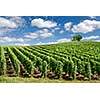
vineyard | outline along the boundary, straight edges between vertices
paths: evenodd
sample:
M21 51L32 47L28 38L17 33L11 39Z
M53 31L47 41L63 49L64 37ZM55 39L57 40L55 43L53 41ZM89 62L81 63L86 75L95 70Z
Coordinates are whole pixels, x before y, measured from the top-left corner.
M14 77L33 78L43 78L56 79L75 80L100 80L100 43L98 42L71 42L67 43L64 43L48 45L29 46L0 46L0 60L1 58L0 65L0 74L1 76Z

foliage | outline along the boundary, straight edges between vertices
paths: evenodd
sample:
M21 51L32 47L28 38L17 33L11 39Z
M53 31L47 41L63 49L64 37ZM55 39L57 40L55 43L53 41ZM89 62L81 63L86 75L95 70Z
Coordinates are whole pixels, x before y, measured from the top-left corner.
M83 38L82 37L80 34L76 34L78 35L75 35L72 37L72 41L79 41Z
M29 74L34 75L35 73L36 67L38 69L44 78L49 78L48 75L48 74L53 73L52 75L59 76L57 77L62 78L66 76L73 79L77 79L78 77L83 76L83 78L87 78L90 80L94 78L95 75L98 80L98 78L100 74L100 43L98 42L68 42L70 43L65 43L49 45L34 46L30 46L20 47L22 46L16 47L15 46L9 47L0 47L0 60L1 58L0 65L0 74L2 75L6 75L7 65L6 60L7 62L5 54L7 53L8 54L13 65L14 69L17 74L18 77L21 72L20 68L20 64L22 64Z

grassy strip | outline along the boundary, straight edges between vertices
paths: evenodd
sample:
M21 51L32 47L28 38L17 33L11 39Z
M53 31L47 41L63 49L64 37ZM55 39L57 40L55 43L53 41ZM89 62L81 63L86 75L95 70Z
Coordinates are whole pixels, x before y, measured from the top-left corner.
M100 83L100 80L97 80L85 81L74 80L70 81L61 79L58 80L54 79L45 79L39 78L41 79L37 78L39 79L33 78L26 78L12 77L8 77L0 76L0 83Z

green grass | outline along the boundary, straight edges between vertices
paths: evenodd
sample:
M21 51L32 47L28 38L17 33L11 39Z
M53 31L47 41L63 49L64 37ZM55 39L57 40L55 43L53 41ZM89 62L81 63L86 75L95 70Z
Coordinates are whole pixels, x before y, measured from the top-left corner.
M100 80L95 80L97 81L93 80L89 81L84 81L74 80L70 81L61 79L57 80L58 79L45 79L39 78L41 79L37 78L26 78L12 77L8 77L0 76L0 83L100 83Z

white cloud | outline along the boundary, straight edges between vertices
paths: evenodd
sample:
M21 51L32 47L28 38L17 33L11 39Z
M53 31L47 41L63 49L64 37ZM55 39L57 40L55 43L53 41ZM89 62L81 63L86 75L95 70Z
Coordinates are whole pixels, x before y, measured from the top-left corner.
M17 28L21 26L22 27L24 27L24 24L25 20L20 17L16 16L9 16L11 17L3 18L5 17L0 17L0 34L7 33L12 31Z
M43 43L45 42L40 42L35 45L42 45L53 44L57 44L57 42L51 42Z
M40 36L36 33L29 33L23 37L30 39L35 39L39 37Z
M0 28L4 28L2 27L7 28L17 28L18 26L22 26L22 24L25 20L20 17L16 16L11 16L13 17L8 17L8 19L3 17L0 17Z
M17 26L18 27L22 26L22 28L25 24L25 20L21 17L17 16L12 16L12 18L11 16L9 20L15 23Z
M17 38L11 37L13 38L9 37L5 36L7 37L0 37L0 42L24 42L24 39L22 38Z
M15 43L16 46L30 46L30 44L26 43Z
M41 42L40 42L35 45L41 45L54 44L66 42L70 42L72 40L65 38L61 38L63 39L58 39L57 41L53 42L45 42L47 43Z
M54 35L50 32L49 31L48 29L44 29L37 31L34 33L29 33L24 36L25 38L30 39L43 38L48 38L53 36Z
M12 28L16 28L17 26L15 22L14 24L14 22L2 17L0 17L0 27L5 27Z
M64 30L62 30L59 32L60 34L64 33Z
M48 29L44 29L37 32L40 33L40 37L44 38L48 38L53 36L53 35L51 32L50 33Z
M100 21L92 20L84 20L84 21L79 23L79 24L73 26L73 28L71 30L75 33L79 32L82 33L92 32L93 31L100 28Z
M23 42L26 41L22 38L20 38L16 39L15 37L15 42Z
M56 41L59 43L66 42L70 42L71 40L72 39L63 38Z
M90 40L100 38L100 36L90 36L86 37L83 37L82 40Z
M45 29L37 31L37 33L43 34L44 33L48 33L50 31L48 29Z
M53 36L53 34L48 32L46 33L40 34L40 37L44 38L48 38Z
M8 37L0 37L0 42L12 42L13 39L12 39Z
M51 30L54 34L55 31L60 31L60 28L58 27L54 28Z
M49 20L46 21L40 18L36 19L33 19L31 22L32 26L35 26L41 28L50 28L58 26L57 25L57 23L55 22L53 22Z
M7 28L0 28L0 34L11 32L13 29L10 29L6 27Z
M42 45L43 43L42 42L38 42L38 43L35 44L37 45Z
M64 24L64 26L66 30L70 30L72 26L72 22L68 22Z
M37 45L45 45L47 43L39 42L37 43L35 44Z
M61 28L58 27L54 28L54 30L61 30L59 29Z

